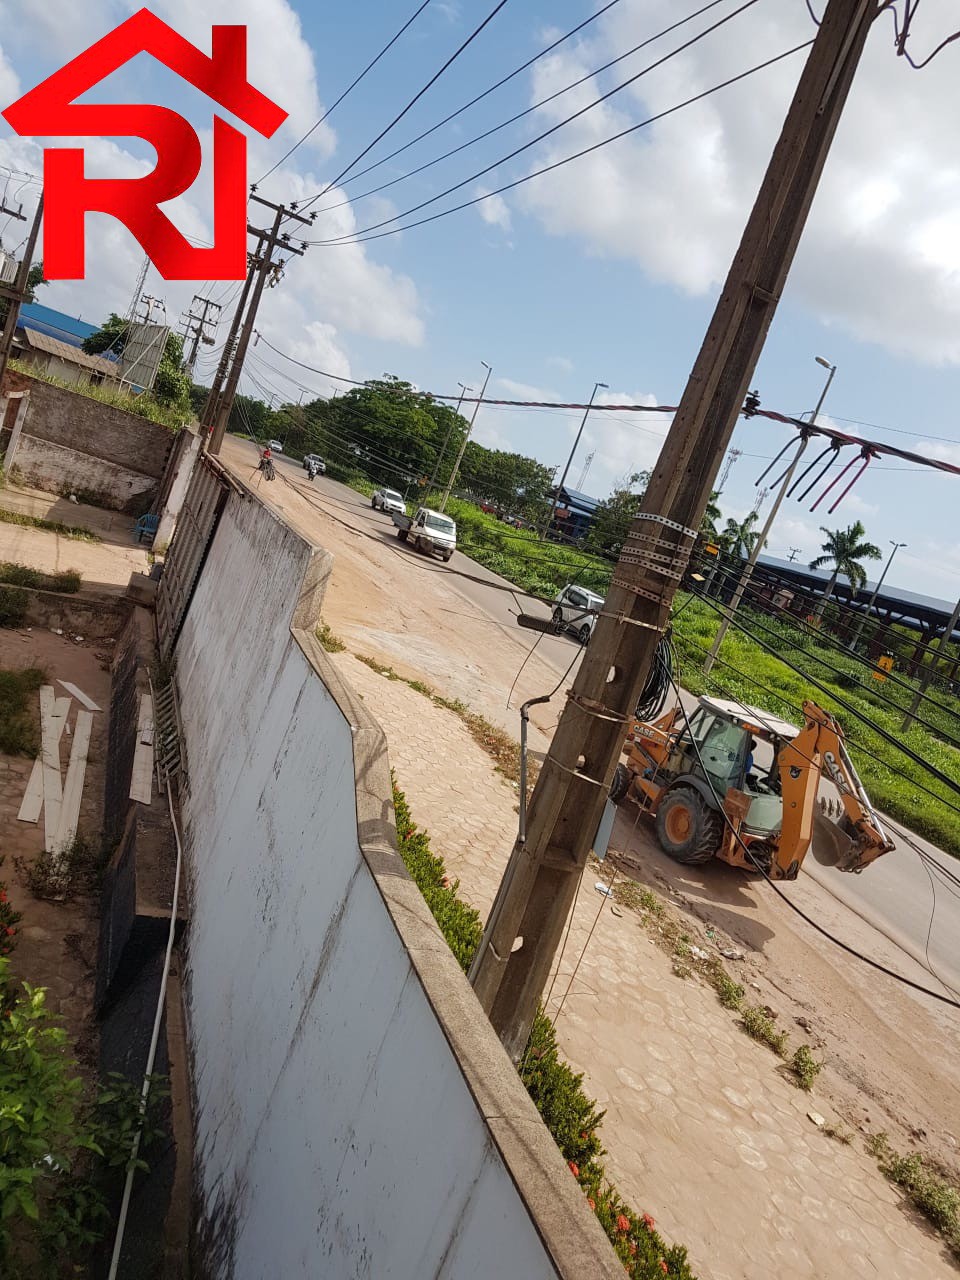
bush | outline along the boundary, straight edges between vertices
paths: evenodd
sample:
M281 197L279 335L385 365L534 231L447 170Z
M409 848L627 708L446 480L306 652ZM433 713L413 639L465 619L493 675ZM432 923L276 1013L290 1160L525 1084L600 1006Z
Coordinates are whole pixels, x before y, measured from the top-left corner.
M0 562L0 583L22 588L47 590L64 593L77 593L83 581L80 574L77 570L67 570L48 575L30 567L10 562Z
M28 597L26 592L23 588L0 585L0 627L16 628L23 626L26 616L28 601Z
M16 926L22 919L22 913L15 911L9 900L6 883L0 880L0 957L9 956L15 946ZM5 859L0 855L0 867Z
M791 1069L797 1080L799 1087L805 1091L810 1091L817 1077L822 1069L822 1064L815 1059L808 1045L801 1045L796 1049L791 1062Z
M46 678L44 672L34 667L16 671L0 669L0 754L35 756L39 753L39 742L35 718L31 705L32 695L36 694Z
M752 1006L742 1010L741 1015L741 1021L744 1028L751 1037L760 1042L766 1044L779 1056L784 1056L788 1037L787 1033L778 1031L772 1018L763 1008Z
M892 1181L903 1188L914 1205L939 1230L950 1245L955 1255L960 1259L960 1189L933 1173L925 1166L922 1156L917 1152L905 1157L892 1150L885 1134L880 1132L870 1139L868 1145L886 1176Z

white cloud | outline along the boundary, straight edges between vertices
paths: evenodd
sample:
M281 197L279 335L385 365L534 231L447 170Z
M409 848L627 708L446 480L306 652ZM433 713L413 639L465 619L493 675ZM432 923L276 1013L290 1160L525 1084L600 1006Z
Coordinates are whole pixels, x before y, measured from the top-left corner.
M7 56L6 51L0 45L0 104L5 106L16 100L20 95L19 79Z
M509 208L502 196L496 195L489 195L484 187L477 187L474 193L475 196L489 196L481 201L477 207L482 220L489 225L496 226L508 232L511 227L511 216Z
M960 466L960 444L935 441L919 441L915 446L911 446L911 450L928 457Z
M895 57L886 27L872 32L787 288L825 323L839 325L859 338L930 363L960 363L960 167L944 163L942 121L950 118L955 100L955 63L946 52L919 75ZM699 295L722 283L806 55L793 58L523 187L519 202L555 236L575 236L596 253L638 262L651 278ZM813 31L804 6L798 3L769 12L753 9L565 129L534 155L531 171L597 142L808 38ZM532 76L531 100L538 100L633 45L674 16L669 0L654 0L642 6L618 6L588 40L537 64ZM680 32L538 112L537 123L555 123L681 42ZM949 0L933 0L914 23L914 42L930 48L951 25Z
M575 366L572 360L562 356L550 356L546 358L545 363L563 373L568 373L572 372Z

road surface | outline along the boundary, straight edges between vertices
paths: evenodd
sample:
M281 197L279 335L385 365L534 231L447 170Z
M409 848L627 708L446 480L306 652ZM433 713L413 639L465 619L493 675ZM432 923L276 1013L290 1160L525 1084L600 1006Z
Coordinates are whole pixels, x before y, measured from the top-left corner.
M858 876L844 874L807 856L803 870L842 903L880 931L922 967L932 969L943 982L928 978L935 988L960 991L960 891L945 883L941 873L960 874L960 862L917 836L911 837L933 862L928 870L919 855L894 834L898 847ZM423 556L397 541L391 519L372 509L369 500L348 487L321 475L311 485L298 462L280 457L278 484L261 486L261 495L277 503L287 514L283 478L316 503L321 503L343 525L375 544L403 554L420 575L438 578L446 597L460 599L465 619L472 622L475 650L489 650L491 629L514 646L512 651L521 656L534 643L535 633L519 629L516 618L522 603L523 611L549 617L550 609L525 597L510 583L457 551L448 564ZM535 648L539 664L553 672L557 680L575 673L582 649L572 637L543 634ZM477 706L477 690L467 701L518 735L517 708L523 696L544 690L528 683L506 709L501 698L488 697L485 706ZM228 438L225 457L247 481L255 462L254 447ZM538 720L543 734L531 738L535 750L544 748L556 708ZM302 521L302 527L312 538L320 538L314 521ZM423 638L415 643L425 662L430 655ZM427 661L427 675L438 679L437 663ZM446 604L448 615L456 611L452 604ZM407 645L407 657L416 665Z

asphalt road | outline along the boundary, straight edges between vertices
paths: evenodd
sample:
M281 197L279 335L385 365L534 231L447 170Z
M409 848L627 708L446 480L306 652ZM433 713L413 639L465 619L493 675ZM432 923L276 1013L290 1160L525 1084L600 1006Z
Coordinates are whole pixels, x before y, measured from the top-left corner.
M898 847L858 875L844 874L807 856L803 869L834 896L881 932L919 963L930 968L955 992L960 994L960 890L946 883L937 869L960 876L960 862L916 835L911 837L933 862L930 867L893 831ZM521 603L524 611L548 618L550 608L525 598L513 585L457 551L448 565L435 560L436 572L457 571L456 589L471 605L505 627L515 626ZM318 495L336 499L343 518L359 531L383 534L385 516L370 507L369 501L346 486L323 476L312 483ZM583 648L571 637L543 634L538 646L538 654L561 676L579 660ZM290 478L306 484L306 477L299 463L284 458L277 463ZM533 642L534 632L523 632ZM933 977L930 985L941 989Z

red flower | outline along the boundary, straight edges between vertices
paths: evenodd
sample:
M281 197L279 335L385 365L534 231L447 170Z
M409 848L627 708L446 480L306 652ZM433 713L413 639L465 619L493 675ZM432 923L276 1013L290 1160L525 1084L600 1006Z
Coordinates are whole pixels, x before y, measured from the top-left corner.
M618 1215L616 1222L616 1227L618 1232L625 1233L629 1231L631 1226L630 1220L622 1213Z
M642 1214L642 1220L644 1225L647 1229L652 1231L655 1226L655 1220L647 1213Z
M628 1246L631 1256L636 1256L637 1252L637 1245L635 1241L630 1241Z
M596 1210L596 1205L595 1201L592 1197L588 1197L587 1200L588 1205L592 1212Z
M659 1266L661 1270L664 1274L668 1274L668 1265L664 1259L659 1259Z
M580 1171L578 1165L572 1160L568 1162L568 1166L571 1172L575 1178L579 1178Z
M15 931L13 927L7 925L6 933L9 937L13 935Z
M6 891L0 889L0 903L7 903L7 896Z

